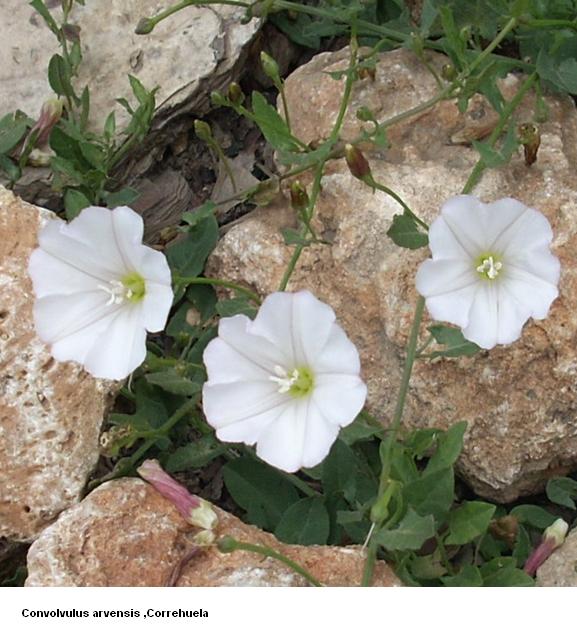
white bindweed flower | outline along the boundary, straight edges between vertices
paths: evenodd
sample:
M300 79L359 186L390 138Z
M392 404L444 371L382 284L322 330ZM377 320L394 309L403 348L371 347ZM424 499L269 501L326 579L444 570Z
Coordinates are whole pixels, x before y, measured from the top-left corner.
M256 454L270 464L289 472L316 465L326 457L341 428L351 423L364 405L367 389L360 377L360 361L356 348L336 322L334 311L306 290L295 293L273 293L265 299L254 321L242 315L222 319L219 324L219 336L209 343L203 354L209 378L203 389L204 411L208 421L216 430L217 437L224 441L256 445Z
M486 204L473 196L461 195L450 199L443 205L440 216L434 221L429 230L429 241L432 257L421 265L416 276L416 288L426 299L427 308L434 319L459 325L467 339L486 349L513 342L520 336L523 325L529 318L544 319L547 315L551 304L558 295L560 268L559 260L551 253L550 246L553 236L550 224L543 214L510 197Z
M34 308L35 327L40 338L51 345L51 353L58 361L76 361L95 377L120 380L127 376L144 361L146 353L146 331L160 331L164 328L172 302L171 273L164 255L142 244L143 219L129 207L121 207L111 210L101 207L87 207L70 224L58 219L48 221L39 234L39 247L30 255L29 270L36 297Z

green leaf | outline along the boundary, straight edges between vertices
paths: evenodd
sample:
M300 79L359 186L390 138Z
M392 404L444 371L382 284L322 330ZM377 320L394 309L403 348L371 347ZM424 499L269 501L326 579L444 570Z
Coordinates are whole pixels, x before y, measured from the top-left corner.
M410 508L396 529L390 530L381 529L375 536L375 541L388 550L418 550L422 547L423 543L435 535L435 522L432 515L420 516Z
M290 506L299 500L299 495L294 486L272 467L251 458L241 458L230 462L223 468L223 474L225 485L235 502L246 511L249 522L264 529L273 530L277 527L285 512Z
M483 586L488 587L534 586L535 582L533 578L517 567L509 565L501 568L489 570L485 569L487 565L481 566L481 572L483 576ZM506 560L502 558L496 558L491 563Z
M116 120L115 113L113 110L107 117L104 125L103 134L108 140L112 140L114 138L116 131Z
M509 514L515 517L520 523L529 525L535 528L542 530L553 524L557 517L553 515L543 508L535 505L528 504L518 506L512 509Z
M213 217L216 206L214 202L209 200L192 211L186 212L182 214L181 220L191 227L196 226L200 222L207 218Z
M483 579L478 567L473 565L465 565L457 575L453 576L448 576L441 578L444 585L448 587L478 587L483 586Z
M377 420L372 417L365 412L361 412L354 421L354 422L342 429L339 435L339 439L350 446L360 441L370 440L374 436L382 436L384 432L383 426L379 424ZM368 416L373 421L372 423Z
M432 358L439 357L448 357L471 356L479 352L482 349L477 345L465 339L460 329L455 328L440 324L436 324L428 327L436 342L447 347L447 348L441 351L434 351L428 357Z
M190 396L200 392L201 386L198 382L192 381L181 374L174 368L170 368L165 370L152 373L146 374L145 378L148 383L155 385L170 393L183 396Z
M49 83L52 89L56 94L70 98L74 97L74 92L71 84L68 70L64 58L58 54L54 54L49 61L48 74Z
M7 156L0 153L0 169L4 171L12 182L16 182L21 176L21 171L20 167L9 158Z
M309 246L314 242L309 237L303 236L299 230L292 228L283 228L281 231L285 245L290 246L296 245L300 245L305 247Z
M445 468L408 483L404 487L403 492L406 502L413 507L416 512L423 516L432 514L438 522L443 519L450 509L454 498L454 474L452 468Z
M449 534L445 541L446 545L463 545L473 540L486 532L496 508L494 505L478 501L465 502L456 509L450 512L448 518Z
M119 206L129 206L139 197L140 193L132 187L125 187L117 191L106 194L106 206L112 209Z
M102 148L95 144L88 142L80 142L79 145L80 151L82 155L91 166L97 170L104 171L104 164L105 154Z
M110 422L115 425L129 425L138 431L145 431L158 428L167 421L168 415L166 407L161 397L157 394L158 390L154 391L142 378L135 383L136 409L133 414L126 414L112 413L109 417Z
M202 272L206 260L208 256L215 247L218 240L218 225L215 217L211 215L205 218L197 224L190 228L186 236L178 241L167 249L166 253L170 266L173 271L177 271L180 276L187 277L196 277Z
M271 146L277 150L290 151L300 151L300 147L298 143L291 134L285 122L274 107L269 104L261 93L254 91L252 94L252 108L256 123Z
M201 322L205 322L215 314L216 310L217 299L215 291L211 285L190 285L186 291L186 298L201 315Z
M540 51L536 61L536 67L540 77L549 82L559 90L569 92L573 94L577 94L577 61L573 58L568 58L561 61L557 58L549 54L543 47Z
M134 95L138 101L141 105L145 105L149 102L150 96L150 92L145 88L138 78L132 75L128 75L130 85Z
M227 451L227 446L217 441L213 435L205 435L199 439L189 443L177 449L167 458L166 465L167 472L176 472L204 467L211 461Z
M2 119L2 124L0 127L0 154L6 154L15 148L24 137L27 131L28 126L26 120L18 120L13 117L12 114L9 114Z
M513 548L512 557L515 558L517 567L523 568L532 550L531 540L527 531L523 525L518 526L514 549Z
M313 496L304 498L290 506L285 512L275 530L275 536L280 540L286 543L301 545L324 545L327 541L330 529L329 515L322 497Z
M66 214L66 218L70 221L80 214L81 210L91 205L90 200L79 190L72 188L68 188L65 193L64 198L64 203Z
M256 316L257 310L253 302L245 297L239 297L216 302L216 312L222 317L230 317L239 314L243 314L252 319Z
M327 497L336 494L342 494L349 503L354 498L356 487L356 483L357 461L352 449L341 440L337 439L333 445L327 458L325 459L322 470L322 480L324 493Z
M417 249L428 245L428 238L427 234L421 231L412 217L404 215L395 215L391 226L387 232L387 234L393 241L397 245L404 248Z
M463 439L467 426L467 421L462 421L455 424L445 431L440 433L437 438L438 443L437 449L429 461L423 475L425 476L447 467L452 467L458 458L462 450L463 444Z
M552 502L569 508L573 510L576 510L577 490L577 481L567 477L557 477L548 481L546 488L546 492L548 499Z
M60 32L58 25L50 13L43 0L32 0L30 4L41 16L44 20L47 25L54 34L59 38Z

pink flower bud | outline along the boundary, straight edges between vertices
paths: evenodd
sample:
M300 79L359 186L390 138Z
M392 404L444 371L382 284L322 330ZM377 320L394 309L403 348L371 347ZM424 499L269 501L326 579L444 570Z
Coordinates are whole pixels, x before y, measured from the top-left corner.
M38 130L38 135L36 141L36 146L44 146L48 141L51 132L53 128L60 119L63 111L63 102L59 99L48 99L42 106L39 119L31 130L31 134L36 130Z
M533 551L525 563L524 570L529 575L534 576L539 568L555 550L563 544L568 531L569 526L564 520L559 518L550 526L545 530L541 542Z
M210 530L214 527L217 521L217 516L209 502L192 494L163 470L157 460L146 460L137 470L140 476L154 487L160 493L175 505L185 520L194 526Z

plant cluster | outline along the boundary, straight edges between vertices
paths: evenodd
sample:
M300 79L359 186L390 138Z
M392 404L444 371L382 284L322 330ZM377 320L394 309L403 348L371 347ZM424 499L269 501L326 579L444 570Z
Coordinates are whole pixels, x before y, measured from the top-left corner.
M112 462L112 471L93 480L88 488L131 473L152 456L170 473L193 474L219 460L226 490L248 521L292 544L363 544L366 557L363 584L370 585L376 558L388 559L406 584L438 586L526 586L534 583L526 563L542 532L555 524L559 511L531 504L506 508L473 498L464 499L454 475L467 425L459 422L448 429L403 430L402 417L414 360L462 358L516 339L529 316L543 318L557 293L559 264L549 251L552 233L544 216L508 198L486 206L470 195L485 169L502 166L523 145L528 166L538 156L539 124L547 115L542 89L577 94L576 69L577 24L575 3L568 0L477 0L465 3L448 0L424 0L418 16L401 0L292 2L281 0L246 2L199 2L183 0L158 15L141 19L136 31L144 36L175 12L196 4L232 4L246 8L246 19L267 18L300 45L318 49L327 36L349 40L348 68L330 75L343 86L339 112L329 137L311 147L294 135L278 64L264 53L261 64L281 96L279 111L258 90L247 96L236 82L212 96L214 106L227 107L252 121L276 152L284 172L234 195L236 200L260 205L285 185L300 226L283 232L285 243L294 251L276 293L264 299L243 286L204 275L205 264L219 237L215 203L209 202L183 215L178 238L165 251L172 278L173 305L164 333L148 337L144 361L120 392L123 398L102 437L103 455ZM306 324L293 312L293 304L309 298L284 293L304 248L313 245L328 246L315 232L313 218L327 161L345 158L352 174L374 189L395 199L400 209L387 235L398 245L412 250L430 245L434 257L419 270L419 291L395 413L385 427L372 415L350 403L351 417L314 423L314 412L295 410L311 397L326 420L331 401L313 397L322 386L323 367L306 358L313 331L340 338L339 352L348 341L330 314L311 305ZM50 164L70 220L86 206L130 204L131 190L115 193L114 167L147 132L154 109L154 94L130 76L137 107L120 100L132 117L120 142L112 112L101 135L88 132L89 85L78 95L74 80L81 57L79 34L68 20L73 2L63 2L63 22L57 25L42 0L31 2L58 39L62 50L49 63L49 82L64 104L64 114L49 124ZM476 92L484 93L500 117L488 139L473 143L480 156L459 197L450 200L430 227L394 191L375 180L359 145L370 142L386 150L388 128L444 100L456 98L462 111ZM389 119L379 119L366 107L356 113L366 124L360 136L345 144L340 133L355 82L372 74L380 52L402 46L411 49L434 76L439 91L433 98ZM0 165L16 181L42 131L20 112L0 120ZM152 278L129 264L120 275L98 277L99 309L143 300ZM566 509L576 510L577 481L555 477L546 487L549 501ZM517 222L542 263L514 276L510 269L525 259L510 227ZM497 302L508 307L507 294L514 294L521 305L510 306L509 319L491 331L479 316ZM293 446L294 424L306 424L303 438L322 440L323 446L282 458L282 446ZM518 129L513 116L524 95L533 89L538 99L534 119ZM512 70L525 73L514 99L505 102L495 80ZM456 279L473 290L467 302L434 300ZM226 164L226 157L207 123L198 120L194 130ZM291 401L286 426L267 433L280 398ZM458 325L431 324L427 342L417 347L425 305L436 320ZM428 61L429 50L445 53L448 60L441 74ZM86 364L86 353L70 351L65 357ZM91 208L60 230L63 235L88 214ZM71 263L83 273L88 259L81 256ZM229 539L222 550L247 549ZM458 221L452 212L458 204L467 206ZM307 187L298 179L305 173L313 180ZM218 298L225 287L233 297ZM141 233L131 245L141 246ZM344 374L358 380L358 371ZM260 378L258 391L249 387Z

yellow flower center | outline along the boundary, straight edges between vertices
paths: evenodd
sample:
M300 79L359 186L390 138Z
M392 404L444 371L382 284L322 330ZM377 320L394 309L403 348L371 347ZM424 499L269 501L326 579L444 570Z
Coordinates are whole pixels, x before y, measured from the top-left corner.
M107 285L97 285L98 289L103 290L110 297L105 305L117 305L121 304L126 300L136 303L142 300L146 293L146 283L144 278L137 272L131 272L120 280L110 280Z
M309 395L312 391L314 387L314 375L310 368L306 366L297 367L288 372L282 367L278 365L274 367L275 376L271 375L269 379L278 384L278 389L280 393L288 393L293 397L298 398L302 398Z

